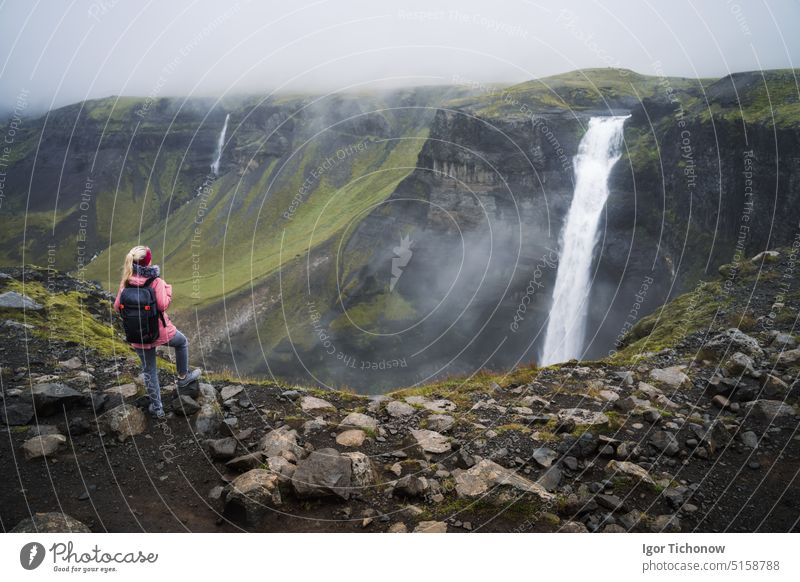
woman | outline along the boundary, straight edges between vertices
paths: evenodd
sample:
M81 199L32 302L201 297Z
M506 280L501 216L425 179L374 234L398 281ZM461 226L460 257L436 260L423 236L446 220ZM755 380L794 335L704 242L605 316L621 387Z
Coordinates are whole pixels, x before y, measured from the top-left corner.
M178 389L184 388L199 378L201 373L199 369L188 372L188 340L171 322L166 312L171 302L172 294L172 287L159 277L160 271L157 265L150 265L152 258L151 250L144 246L136 246L131 249L125 258L120 285L114 305L115 310L120 311L120 297L126 286L142 286L151 278L150 286L154 290L157 307L160 314L158 325L159 331L157 339L151 343L131 343L142 363L144 379L150 401L149 408L151 414L157 418L161 418L165 416L161 399L157 365L156 350L157 345L168 345L175 348L178 378L177 383Z

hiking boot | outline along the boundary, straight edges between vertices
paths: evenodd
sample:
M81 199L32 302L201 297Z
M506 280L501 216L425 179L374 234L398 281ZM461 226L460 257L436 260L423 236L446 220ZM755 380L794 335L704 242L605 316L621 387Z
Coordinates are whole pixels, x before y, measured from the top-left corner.
M166 416L164 411L163 408L155 409L152 404L148 406L149 413L150 411L151 416L157 419L162 419Z
M177 388L179 389L184 388L196 381L200 378L201 374L201 369L194 369L186 375L183 379L179 378L177 380Z

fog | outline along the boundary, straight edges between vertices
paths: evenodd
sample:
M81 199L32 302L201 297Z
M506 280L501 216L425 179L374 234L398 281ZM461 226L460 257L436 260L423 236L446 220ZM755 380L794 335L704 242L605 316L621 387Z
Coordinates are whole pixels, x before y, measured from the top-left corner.
M116 95L151 96L218 95L268 91L295 92L368 89L393 86L449 83L454 79L509 83L585 67L626 67L639 72L686 76L720 76L732 71L792 67L800 51L800 5L792 0L758 3L719 0L715 2L536 2L521 0L500 0L490 3L471 0L408 1L389 4L366 0L269 2L189 0L173 1L76 0L70 3L11 0L0 5L0 112L10 111L22 93L29 114L85 99Z

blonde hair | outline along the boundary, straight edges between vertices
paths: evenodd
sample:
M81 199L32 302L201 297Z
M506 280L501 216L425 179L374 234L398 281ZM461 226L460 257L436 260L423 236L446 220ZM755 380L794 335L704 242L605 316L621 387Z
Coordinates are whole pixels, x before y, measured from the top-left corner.
M120 283L120 287L124 287L133 274L133 263L143 259L146 255L147 251L147 247L143 246L135 246L129 251L124 260L122 272L122 277Z

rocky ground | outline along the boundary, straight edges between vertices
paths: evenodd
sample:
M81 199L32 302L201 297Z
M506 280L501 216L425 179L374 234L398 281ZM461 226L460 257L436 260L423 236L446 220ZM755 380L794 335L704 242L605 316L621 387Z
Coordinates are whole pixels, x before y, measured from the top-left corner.
M0 526L6 531L287 531L446 532L800 531L799 352L793 331L799 301L786 273L793 273L795 255L783 252L759 256L742 269L732 292L712 291L713 313L689 297L643 321L632 333L625 348L608 360L520 370L504 375L481 374L373 397L260 382L244 383L213 374L178 394L169 370L162 370L163 398L170 412L164 420L149 419L136 361L104 321L109 321L108 296L99 288L43 270L22 270L5 268L0 278L2 389L0 469L6 477L0 492ZM61 330L67 298L74 301L80 317ZM682 320L681 333L665 339L664 330L668 318ZM658 351L647 351L647 342L658 343Z

